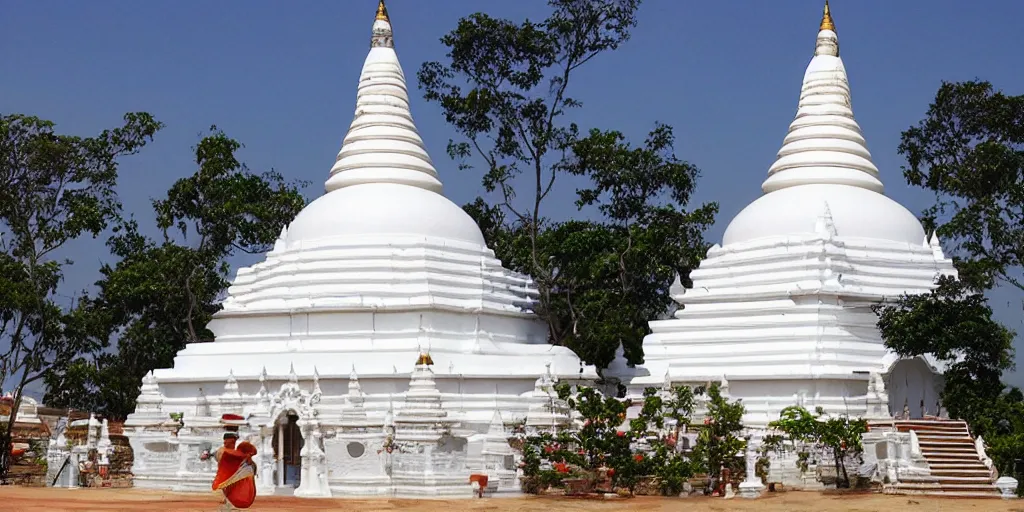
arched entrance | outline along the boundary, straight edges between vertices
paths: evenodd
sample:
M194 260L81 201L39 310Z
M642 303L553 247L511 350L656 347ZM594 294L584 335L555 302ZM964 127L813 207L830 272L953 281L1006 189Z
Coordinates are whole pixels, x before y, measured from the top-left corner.
M893 365L887 379L887 389L889 396L889 402L890 414L894 417L903 416L905 406L909 414L910 419L919 419L927 415L940 415L940 393L942 382L942 377L935 374L921 358L902 359Z
M292 410L287 413L280 415L275 423L275 428L273 436L274 457L276 462L275 483L277 487L297 488L301 482L301 449L305 443L298 425L298 416Z

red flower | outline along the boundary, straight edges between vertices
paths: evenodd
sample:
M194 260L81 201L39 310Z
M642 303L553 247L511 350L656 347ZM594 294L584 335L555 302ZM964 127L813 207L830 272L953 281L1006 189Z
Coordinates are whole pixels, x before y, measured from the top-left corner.
M590 419L586 419L584 423L584 427L586 427L590 425L592 423Z
M642 462L644 458L643 454L637 454L634 456L634 460L637 462Z
M567 464L563 462L560 462L553 465L556 471L560 473L568 473L569 469Z
M704 424L707 425L709 425L711 422L711 418L707 418L707 416L704 420Z
M614 476L615 472L614 468L610 468L607 470L607 474L609 477Z
M585 455L585 450L581 449L579 451L578 449L578 454L581 455Z
M623 437L625 436L625 432L620 430L616 432L616 435L619 437Z
M555 450L554 446L550 444L544 446L544 451L545 453L550 454L554 452Z

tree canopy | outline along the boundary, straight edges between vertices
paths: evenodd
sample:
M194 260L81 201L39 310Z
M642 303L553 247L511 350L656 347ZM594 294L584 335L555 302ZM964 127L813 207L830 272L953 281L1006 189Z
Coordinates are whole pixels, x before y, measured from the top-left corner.
M1024 95L1012 96L996 91L990 82L981 81L942 84L924 119L903 133L899 150L908 160L903 172L909 184L929 190L935 194L934 204L923 213L926 227L935 228L956 259L961 279L976 290L990 289L1001 281L1024 291L1020 273L1024 252Z
M903 172L909 184L934 192L934 203L922 213L926 228L935 230L953 257L960 279L939 278L936 289L926 295L900 297L892 303L876 306L880 330L886 346L905 358L929 353L949 362L942 394L942 402L951 416L967 420L975 434L984 436L999 470L1008 474L1014 459L1024 457L1024 424L1018 420L1024 412L1024 397L1018 389L1007 389L1002 380L1003 373L1013 369L1013 341L1015 333L997 322L984 294L998 285L1008 285L1024 291L1020 276L1024 238L1024 96L1009 96L997 91L988 81L942 83L923 120L903 133L899 151L908 160Z
M87 300L68 300L58 295L58 287L73 261L62 254L68 243L88 235L96 237L120 215L120 203L115 190L119 158L138 152L163 125L146 113L126 114L122 125L88 138L55 133L55 123L35 117L17 114L0 116L0 288L0 382L11 388L13 399L8 424L16 422L25 387L43 379L51 369L66 367L80 352L104 349L109 343L102 330L102 321L90 313ZM0 428L0 479L6 478L10 454L11 428Z
M117 352L97 351L82 354L65 367L55 369L47 377L47 404L92 410L113 418L124 418L134 410L142 377L152 369L172 367L174 355L188 343L213 340L205 325L220 308L219 300L229 285L229 258L239 252L254 254L268 251L285 225L305 206L298 182L288 182L278 172L253 173L234 156L241 144L215 128L195 148L197 172L174 183L165 198L153 201L162 240L155 240L143 235L134 219L123 220L107 243L118 262L101 266L97 295L88 301L88 310L102 321L106 335L117 340Z
M462 140L449 142L448 153L464 170L482 166L485 195L464 207L480 226L489 245L510 268L532 275L540 292L540 303L534 310L548 325L550 343L571 347L584 360L604 369L613 359L620 344L630 364L643 362L642 342L650 319L663 315L672 305L668 290L677 274L687 283L689 274L708 249L702 234L712 223L718 206L712 202L687 211L700 172L695 166L675 157L673 128L656 123L642 145L633 146L621 131L594 128L585 131L569 120L571 111L583 105L569 95L574 75L582 66L627 42L635 25L639 0L550 0L551 15L542 22L503 20L479 13L461 19L455 29L440 40L448 49L448 62L426 62L417 75L426 100L437 103ZM575 191L575 207L591 219L557 220L552 211L561 184L586 184Z

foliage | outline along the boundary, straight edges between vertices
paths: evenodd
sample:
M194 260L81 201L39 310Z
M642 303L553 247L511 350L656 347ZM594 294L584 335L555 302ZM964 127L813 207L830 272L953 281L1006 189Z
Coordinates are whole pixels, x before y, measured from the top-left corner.
M926 226L937 228L937 233L950 247L961 280L940 279L938 288L925 296L899 298L895 303L877 307L880 329L887 346L905 357L931 353L952 363L946 372L942 400L950 415L967 421L975 435L982 436L990 446L989 454L1003 473L1008 475L1014 460L1024 455L1018 446L1024 435L1024 426L1017 420L1024 411L1024 397L1018 389L1006 389L1001 380L1002 373L1013 368L1012 332L994 320L983 292L1003 283L1024 290L1020 276L1024 236L1024 96L1009 96L997 91L988 81L942 83L924 119L903 133L899 150L908 160L903 172L909 184L933 191L936 202L923 213Z
M738 456L745 447L745 441L739 436L743 429L742 420L745 409L740 400L730 402L723 394L719 383L712 383L706 390L706 406L707 410L703 427L698 435L692 456L698 471L707 474L713 481L721 478L723 470L728 469L731 475L740 475L744 470L744 463Z
M991 289L997 282L1004 282L1024 291L1024 285L1019 278L1024 250L1024 116L1024 95L1011 96L995 91L991 83L982 81L970 81L958 83L943 82L923 121L903 133L899 150L907 159L904 175L909 184L935 192L935 202L925 213L926 225L937 227L938 234L953 247L961 277L973 290Z
M483 184L492 202L480 198L465 207L481 227L488 243L509 267L533 276L541 295L536 312L548 325L550 342L570 347L587 362L605 369L621 345L630 364L643 362L642 339L647 333L647 321L665 313L672 303L668 291L677 273L685 281L707 249L702 233L711 223L718 206L710 203L686 212L700 171L675 157L673 129L658 123L641 146L633 147L619 131L595 129L582 133L578 126L566 121L569 112L582 104L568 95L571 80L582 66L628 41L640 0L551 0L552 13L545 21L517 23L478 13L460 20L456 28L440 40L449 50L449 63L426 62L418 73L425 99L437 103L463 140L449 142L449 155L467 170L473 158L483 162ZM554 221L546 211L557 192L556 183L587 183L576 191L578 210L593 209L597 220Z
M836 473L836 486L848 488L852 485L846 467L847 460L859 458L863 451L861 437L867 430L867 423L862 419L852 419L845 415L835 416L826 416L820 406L814 415L802 407L792 406L782 410L779 420L770 423L769 426L785 434L787 438L799 447L808 445L828 453L833 457ZM775 438L765 444L769 446L773 446L777 449L781 447L781 438ZM801 452L801 459L807 461L807 452ZM802 469L806 471L806 461Z
M47 402L58 407L73 407L96 411L112 418L122 419L134 410L142 377L150 370L172 366L174 356L185 344L211 340L213 335L204 327L220 308L218 301L228 286L229 259L237 253L257 254L269 250L282 229L306 204L298 189L304 184L286 181L278 172L252 173L235 156L242 145L215 128L195 148L197 172L174 183L164 198L153 203L163 240L154 240L142 235L135 220L123 220L107 243L118 263L102 265L98 296L88 306L106 320L105 331L119 341L117 353L96 352L77 359L47 376Z
M675 386L665 392L650 388L644 389L644 402L638 417L631 422L631 427L635 430L647 431L647 440L650 446L647 456L651 474L658 479L662 494L669 496L679 495L687 478L693 476L693 463L677 446L681 428L689 423L695 406L694 396L703 392L686 386ZM665 420L671 420L674 429L667 435L661 435L666 427Z
M878 326L887 347L902 357L913 357L931 353L936 357L951 363L945 374L945 385L942 395L943 404L951 416L965 420L976 429L987 430L984 425L991 421L993 405L1003 393L1002 372L1012 367L1012 342L1014 334L993 319L991 310L984 295L971 292L966 283L950 277L944 277L939 280L939 286L928 294L918 295L904 295L894 302L875 307L879 317Z
M0 116L0 303L0 338L6 348L0 356L0 383L12 386L13 400L8 422L15 423L25 387L43 378L50 369L64 366L81 353L102 349L108 344L100 329L102 322L89 311L87 299L66 301L57 294L57 288L72 260L56 256L70 243L86 235L97 236L119 215L120 205L115 189L119 159L140 150L162 126L147 113L131 113L124 116L123 125L88 138L56 134L54 123L34 117L16 114ZM0 479L5 479L10 465L10 428L0 434Z
M676 434L662 435L666 417L680 424L686 424L693 409L693 391L687 387L673 388L667 397L652 388L644 391L644 402L639 415L624 428L627 408L632 404L612 397L606 397L594 389L580 386L573 390L570 386L562 384L557 387L558 395L578 418L576 427L555 432L541 432L526 436L523 441L521 467L525 478L537 484L530 490L539 491L551 486L561 486L566 478L583 478L594 480L601 471L607 470L613 486L634 491L641 477L657 476L665 494L678 494L686 477L691 475L689 461L675 450ZM634 449L637 442L646 442L651 449L642 451Z

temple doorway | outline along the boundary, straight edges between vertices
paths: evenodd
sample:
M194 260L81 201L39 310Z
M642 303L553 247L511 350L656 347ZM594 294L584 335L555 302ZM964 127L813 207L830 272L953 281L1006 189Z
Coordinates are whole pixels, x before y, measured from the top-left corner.
M276 423L273 438L274 454L276 466L275 477L275 483L277 487L285 487L296 488L300 485L301 465L301 450L304 444L304 440L301 434L301 430L297 424L299 417L295 414L290 412L280 416Z
M919 419L926 416L935 416L941 414L940 393L942 381L940 376L936 376L924 361L920 358L913 358L899 361L892 367L888 377L887 388L890 402L889 406L891 415L898 418L906 416L910 419Z

